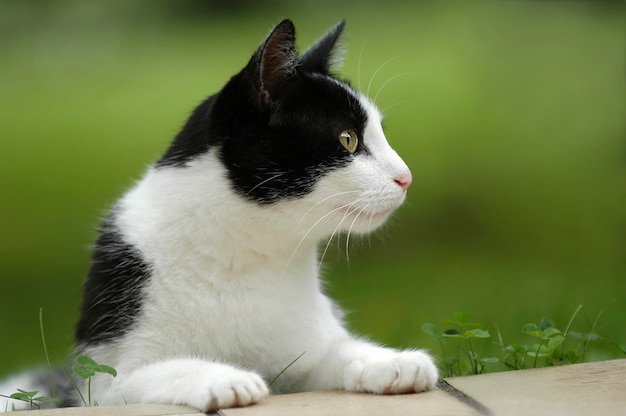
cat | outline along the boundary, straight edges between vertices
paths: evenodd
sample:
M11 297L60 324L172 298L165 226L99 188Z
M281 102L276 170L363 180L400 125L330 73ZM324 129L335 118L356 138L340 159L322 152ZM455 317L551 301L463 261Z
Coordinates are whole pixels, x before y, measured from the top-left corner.
M118 376L98 375L91 381L91 394L100 405L132 403L162 403L188 405L204 411L254 404L270 394L269 381L287 367L271 386L272 394L335 389L384 395L433 390L439 375L431 357L422 350L397 350L380 346L351 334L342 323L342 312L324 293L319 275L318 242L340 231L366 233L380 226L404 200L412 180L409 168L387 142L376 105L332 73L340 59L338 40L346 22L342 20L301 56L296 51L294 23L285 19L273 29L240 73L232 77L218 93L206 99L196 108L163 156L147 172L144 177L117 202L101 226L85 288L81 314L76 329L76 353L116 368ZM76 389L57 380L57 394L61 406L81 406ZM22 376L0 394L40 387L27 384L30 376Z

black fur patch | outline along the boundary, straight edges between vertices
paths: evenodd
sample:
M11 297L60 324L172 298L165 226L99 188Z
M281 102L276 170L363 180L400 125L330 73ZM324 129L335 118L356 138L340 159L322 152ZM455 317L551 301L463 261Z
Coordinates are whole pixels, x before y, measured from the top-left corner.
M212 145L216 143L215 138L211 139L210 132L211 128L210 121L211 109L216 97L212 96L207 99L196 108L182 129L171 144L164 156L156 163L156 167L177 166L181 167L196 156L207 152Z
M300 58L296 56L293 24L284 20L261 46L244 69L230 80L222 90L197 107L164 156L157 162L157 167L182 167L214 148L225 166L234 189L245 198L261 203L272 203L284 198L298 197L310 193L317 181L330 170L346 165L354 156L345 150L337 138L344 129L355 129L361 138L368 117L355 94L347 83L335 79L329 74L332 48L343 28L342 21Z
M328 171L347 165L354 156L348 153L339 142L338 138L342 130L349 128L362 132L366 121L365 113L356 99L343 87L323 77L318 77L308 74L299 74L282 88L277 110L264 118L256 117L255 123L243 123L231 122L220 149L221 162L226 166L235 189L246 198L263 203L271 203L283 198L296 197L309 193L317 181ZM236 105L237 90L230 92L230 84L223 92L219 103L224 102L226 108ZM271 117L278 120L272 124Z
M81 316L76 328L76 340L81 345L97 344L118 338L131 329L141 305L142 299L142 291L150 272L149 267L136 248L125 242L115 227L112 214L105 221L101 227L101 233L95 247L92 266L84 288L84 294L81 312Z

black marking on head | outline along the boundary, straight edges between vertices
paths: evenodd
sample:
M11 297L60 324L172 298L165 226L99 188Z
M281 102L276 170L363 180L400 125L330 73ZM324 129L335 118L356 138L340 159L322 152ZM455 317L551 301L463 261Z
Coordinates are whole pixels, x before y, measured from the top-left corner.
M81 316L76 328L76 340L81 345L90 345L110 341L124 335L132 326L140 310L142 301L142 291L150 273L150 268L136 248L123 240L114 223L114 213L104 221L94 252L92 266L85 284L83 301L81 309Z
M261 45L241 72L233 77L219 93L209 98L196 109L165 155L157 164L159 168L182 167L210 151L215 151L226 169L234 190L246 199L261 203L272 203L284 198L298 197L309 193L320 178L329 171L347 165L355 156L344 149L338 139L339 133L349 128L357 131L362 142L362 134L367 121L367 115L349 84L331 76L329 72L333 60L334 48L346 23L341 21L298 59L295 41L295 29L291 21L285 20L278 25Z
M320 178L330 171L347 165L355 156L347 151L340 143L338 137L345 128L353 128L361 134L365 127L367 116L355 97L344 85L329 81L326 77L299 73L281 92L280 107L275 109L272 115L274 122L269 125L260 125L233 135L222 143L220 151L221 162L228 168L229 177L237 191L248 199L263 203L271 203L283 198L299 197L309 193Z

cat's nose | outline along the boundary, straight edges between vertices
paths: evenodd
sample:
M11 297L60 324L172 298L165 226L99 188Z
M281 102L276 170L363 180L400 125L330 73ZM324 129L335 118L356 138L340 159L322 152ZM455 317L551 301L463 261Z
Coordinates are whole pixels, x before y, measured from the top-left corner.
M405 191L408 189L412 182L412 176L409 170L406 170L406 171L399 174L394 178L394 181Z

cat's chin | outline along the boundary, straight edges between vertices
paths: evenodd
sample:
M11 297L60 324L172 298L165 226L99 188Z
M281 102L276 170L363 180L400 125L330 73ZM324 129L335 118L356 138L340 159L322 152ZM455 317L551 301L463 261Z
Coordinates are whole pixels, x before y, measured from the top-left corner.
M341 220L343 228L351 232L366 233L370 232L383 225L386 221L396 209L395 207L372 210L363 209L359 210L352 209L348 211L344 211L342 220Z

